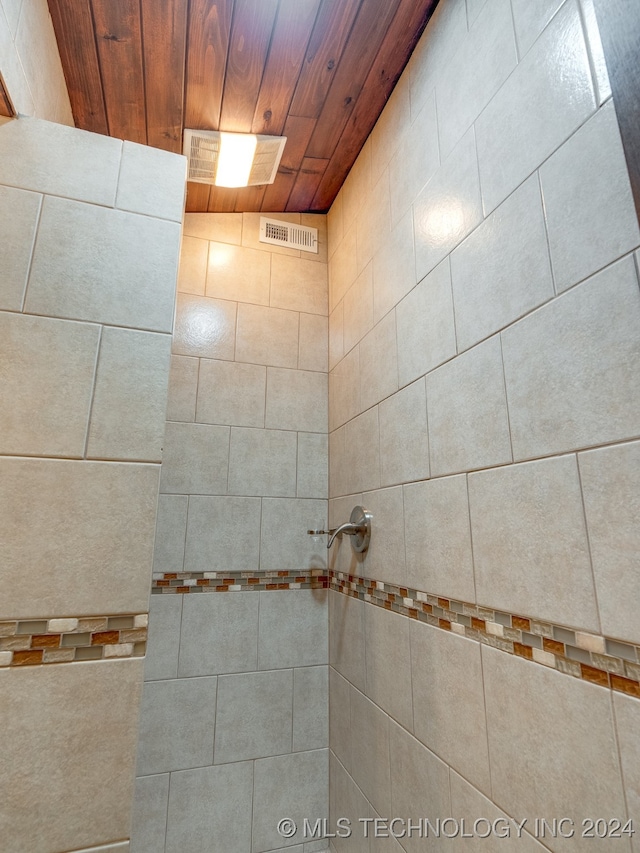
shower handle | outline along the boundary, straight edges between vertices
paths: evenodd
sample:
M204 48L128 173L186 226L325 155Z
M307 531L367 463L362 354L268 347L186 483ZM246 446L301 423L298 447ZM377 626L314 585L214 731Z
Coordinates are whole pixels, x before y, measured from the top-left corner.
M344 523L334 530L329 532L330 536L326 547L330 549L336 537L340 534L345 533L352 537L352 545L355 551L359 553L364 552L368 547L370 540L372 515L367 510L360 506L356 506L352 511L349 522Z

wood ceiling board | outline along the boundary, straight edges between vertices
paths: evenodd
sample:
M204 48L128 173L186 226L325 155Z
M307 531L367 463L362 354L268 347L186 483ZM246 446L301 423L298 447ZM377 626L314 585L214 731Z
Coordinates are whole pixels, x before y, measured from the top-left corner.
M275 182L267 186L261 209L264 212L280 212L285 210L290 195L297 177L297 171L285 170L280 171L279 169Z
M235 206L235 212L253 212L260 211L263 201L267 185L261 185L251 187L239 188L237 191Z
M281 168L297 171L300 167L310 139L315 128L316 120L311 118L293 116L289 116L286 122L283 130L283 134L287 139L283 152L280 165Z
M252 126L252 132L276 135L282 135L292 97L295 89L321 0L280 0L278 12L256 106Z
M187 16L188 0L141 0L146 109L147 136L149 145L177 153L182 152L182 138Z
M250 133L279 0L236 0L234 10L225 78L219 129L230 132Z
M92 0L98 53L109 131L109 135L140 143L147 143L140 10L140 0Z
M90 0L49 0L49 6L75 122L77 126L83 129L104 134L108 134L108 127L95 39Z
M185 207L186 212L200 212L207 211L208 207L210 191L211 186L195 182L187 182L186 204Z
M233 0L191 0L189 10L186 82L185 127L189 128L214 130L219 128L227 54L232 21Z
M211 186L208 206L207 211L212 213L219 212L235 212L238 190L234 189Z
M0 73L0 116L8 118L12 118L15 116L15 112L3 79Z
M398 8L400 0L367 0L361 6L323 107L315 130L306 152L307 156L322 159L328 159L332 157L346 123L354 107L386 33Z
M328 165L329 161L325 159L317 159L305 157L290 196L286 207L287 211L296 212L300 211L305 212L310 210L312 202Z
M294 116L317 118L320 114L357 12L362 0L323 0L309 44L289 112Z

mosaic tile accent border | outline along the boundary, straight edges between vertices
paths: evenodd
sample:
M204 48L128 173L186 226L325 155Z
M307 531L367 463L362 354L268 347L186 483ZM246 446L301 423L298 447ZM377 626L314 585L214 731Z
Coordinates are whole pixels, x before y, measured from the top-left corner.
M148 622L148 613L131 615L120 615L6 621L0 622L0 668L128 658L145 656Z
M584 632L532 618L478 606L470 603L441 597L417 590L329 570L329 588L336 591L405 616L486 644L503 651L555 669L562 673L639 698L640 694L640 647L602 636Z
M152 583L152 594L182 594L206 592L248 591L308 589L327 589L329 580L325 569L308 569L294 572L286 570L245 572L233 571L162 573L154 573Z

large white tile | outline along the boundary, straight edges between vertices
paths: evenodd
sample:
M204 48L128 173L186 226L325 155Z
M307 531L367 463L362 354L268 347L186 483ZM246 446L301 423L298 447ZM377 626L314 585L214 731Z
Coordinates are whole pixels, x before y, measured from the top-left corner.
M203 240L220 242L241 245L242 239L242 221L243 215L239 213L185 213L183 231L186 236L199 238Z
M154 548L154 557L153 566L154 572L166 572L171 573L183 571L188 501L188 495L159 495Z
M326 373L328 369L328 352L329 348L328 333L328 317L314 314L300 313L299 318L299 336L298 369L317 371Z
M329 311L333 310L343 297L358 275L356 253L356 228L353 224L346 232L343 238L329 262L328 272L329 278Z
M520 54L525 55L549 23L562 4L564 0L538 0L534 4L526 0L512 0L513 15Z
M22 307L38 218L42 200L41 195L5 186L0 186L0 244L3 248L2 273L0 281L0 310L20 311Z
M578 457L600 617L604 634L640 643L640 627L637 616L637 603L640 599L640 577L635 569L640 548L640 533L637 522L640 505L640 444L632 443L580 453Z
M231 245L226 243L210 242L209 246L206 285L206 296L268 306L269 302L271 267L271 254L267 251Z
M480 604L598 632L599 627L577 466L575 456L565 456L475 473L469 476L469 493L477 599Z
M356 247L357 269L359 274L371 260L377 248L382 241L388 240L391 229L390 196L389 175L386 169L372 188L366 203L361 208L356 219Z
M344 231L346 235L348 229L353 224L357 214L362 206L367 202L371 187L371 145L368 140L363 147L347 176L342 187Z
M250 427L264 427L266 382L267 372L265 366L240 363L220 360L201 359L198 380L196 418L198 422Z
M229 427L200 424L187 424L168 422L166 426L160 489L163 494L201 494L208 495L225 494L227 490L229 459Z
M493 337L461 355L429 374L426 379L429 440L432 476L486 467L512 461L500 342L499 337Z
M327 375L323 373L270 367L267 371L265 427L273 429L296 430L311 432L326 432L328 415L328 382Z
M408 75L403 75L396 84L386 104L371 133L371 172L374 182L378 180L390 161L401 142L404 131L410 126L410 112L409 79ZM342 236L335 233L337 229L331 223L331 217L337 213L338 205L332 215L333 207L327 217L329 224L330 242ZM393 192L393 183L390 190Z
M637 247L640 242L640 231L629 180L629 176L613 103L609 102L594 116L546 162L540 170L554 274L558 290L564 290Z
M157 501L158 466L133 464L39 459L14 459L0 458L0 535L4 544L2 618L46 618L76 614L141 613L147 609Z
M295 258L274 254L271 260L271 287L269 304L273 307L285 308L290 310L323 315L328 314L328 290L327 265L311 260Z
M341 312L340 317L342 318L343 352L347 353L373 328L373 273L374 265L371 261L363 270L345 294L342 302L339 307Z
M359 600L331 590L329 596L329 654L331 666L344 678L361 691L365 690L365 603Z
M293 368L297 367L299 335L299 314L292 311L241 303L238 307L237 340L236 345L236 360L251 363Z
M492 210L582 124L595 108L589 62L576 0L569 0L531 50L514 71L477 120L476 129L483 203L485 214Z
M296 497L301 498L319 498L326 499L328 495L328 435L319 433L298 433L297 462L297 486Z
M429 454L427 430L426 403L425 385L424 380L418 380L380 403L379 410L381 485L386 486L429 477Z
M166 411L170 361L171 337L167 335L106 327L102 333L87 446L87 458L161 461Z
M331 750L341 763L348 771L350 767L351 745L350 720L350 683L338 673L333 667L329 667L329 731L330 735L329 744Z
M0 451L5 454L83 457L88 422L100 329L95 325L0 312L0 360L2 367L0 378Z
M396 315L399 382L401 386L423 375L456 354L456 335L454 319L449 260L445 259L410 292L396 307Z
M352 766L351 770L353 778L369 801L380 814L390 814L391 800L391 792L389 750L389 717L364 695L352 687L351 692Z
M280 430L264 430L234 427L231 431L231 439L229 455L229 493L234 495L293 497L296 491L296 467L297 445L295 432Z
M404 586L406 582L404 537L403 499L401 486L362 493L362 505L373 516L371 540L358 573L379 580ZM348 542L342 544L343 548L351 549L350 538ZM353 500L351 505L357 505L357 501ZM363 558L358 555L359 561Z
M156 853L164 848L169 789L169 774L160 774L155 776L141 777L136 779L133 803L133 810L131 832L131 853Z
M189 512L187 525L184 570L193 572L216 571L257 571L259 558L260 516L261 509L259 497L215 497L192 495L189 500Z
M149 614L149 628L144 668L145 681L177 678L178 670L178 657L180 646L180 630L183 600L187 600L190 596L178 595L156 595L150 595Z
M445 597L471 601L475 601L475 593L466 477L461 475L406 485L403 489L407 584L416 589Z
M296 590L278 591L260 591L259 635L258 640L258 666L260 670L279 669L285 667L314 666L328 664L328 639L327 594L325 590Z
M482 218L482 207L474 131L472 127L463 137L418 196L413 206L417 279L421 279L439 263L478 225Z
M360 347L354 347L333 369L329 377L329 429L335 429L356 416L361 411L360 396Z
M353 420L348 422L345 428L345 458L346 462L345 481L345 488L348 493L353 493L380 488L380 466L378 407L373 407Z
M624 815L624 801L609 692L579 679L571 678L546 667L532 664L520 658L483 646L482 650L493 795L494 802L512 816L560 816L572 819L580 833L582 819L601 815ZM576 838L547 838L544 842L555 852L576 850ZM589 841L585 839L577 849L612 850L612 839ZM617 847L625 853L629 851L628 840L623 840Z
M401 615L387 611L382 608L370 605L365 607L366 667L366 693L380 708L411 732L413 728L413 712L411 682L411 658L409 632L410 620Z
M640 397L637 378L640 367L640 347L637 330L640 319L640 295L632 257L628 258L603 271L522 320L502 333L505 373L514 458L520 459L623 439L636 435L640 414Z
M199 360L191 357L172 355L170 366L167 408L167 421L194 422L196 414L196 400L198 385Z
M617 737L621 759L622 774L629 816L634 816L640 813L640 756L639 752L640 736L640 702L633 698L613 692L613 700ZM632 843L632 850L636 853L640 850L640 841L636 833Z
M44 202L35 247L25 306L27 312L167 332L172 331L180 235L180 227L177 223L48 196Z
M177 299L175 325L172 346L172 352L179 355L230 360L234 359L236 326L237 303L195 295L179 293Z
M329 696L328 665L297 668L294 671L293 708L293 751L296 752L329 747Z
M476 229L451 255L451 270L458 348L466 349L554 296L541 196L537 176L533 176L519 188Z
M373 322L377 322L407 294L416 284L415 262L413 236L413 222L411 213L407 212L392 230L388 238L384 240L374 256L373 265Z
M0 183L21 188L108 206L114 205L123 142L119 140L54 123L31 118L8 123L0 128Z
M319 519L327 519L327 500L305 499L264 498L262 502L262 514L260 570L295 570L325 567L327 558L325 541L316 542L305 532L309 529L315 529Z
M116 200L116 206L121 209L180 222L183 216L186 187L187 160L183 155L124 140Z
M510 0L492 0L461 41L455 53L444 65L442 77L437 88L438 111L441 155L444 159L502 85L517 63L514 29Z
M395 313L392 311L383 318L362 340L359 347L360 399L361 409L367 409L394 393L398 387L397 354Z
M597 91L598 102L601 106L612 94L603 47L595 11L594 0L580 0L587 39Z
M181 243L180 260L178 274L178 291L184 293L192 293L198 295L205 295L206 278L209 248L209 242L201 239L188 236L183 236Z

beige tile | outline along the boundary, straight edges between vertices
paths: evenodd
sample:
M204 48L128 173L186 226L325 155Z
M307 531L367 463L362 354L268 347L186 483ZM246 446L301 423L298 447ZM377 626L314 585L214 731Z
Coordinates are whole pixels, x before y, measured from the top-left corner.
M404 539L403 497L401 486L383 489L362 493L362 506L373 515L371 541L368 549L364 556L362 572L365 576L391 583L403 585L406 583L406 573Z
M191 597L180 595L151 595L149 603L149 629L145 659L145 667L144 671L145 681L177 678L178 672L178 657L180 646L180 628L182 616L182 603ZM194 599L201 596L193 596Z
M440 136L441 156L445 158L465 132L476 119L516 66L518 61L510 0L493 0L485 8L483 13L469 29L467 36L461 40L454 55L447 62L437 89L438 103L441 108L438 113Z
M182 293L189 293L204 296L208 263L209 243L204 240L188 236L183 236L181 243L180 261L178 275L178 291Z
M159 495L154 551L153 566L154 572L183 572L187 518L188 497L184 495Z
M355 280L358 274L356 255L356 230L355 225L351 225L346 231L342 240L329 261L328 273L329 285L329 311L333 310Z
M372 187L367 203L362 206L356 217L356 248L357 272L360 273L372 259L374 254L380 243L388 240L391 232L391 217L389 179L388 171L386 169Z
M300 224L307 227L311 227L317 229L317 253L301 250L301 259L323 264L327 264L328 260L328 237L327 218L326 214L301 213L300 218Z
M166 426L160 492L168 494L225 494L227 490L227 483L229 459L229 427L198 424L187 424L168 422Z
M393 229L388 239L381 241L380 247L374 256L373 267L373 319L376 323L408 293L416 285L415 262L413 240L413 223L411 215L408 211Z
M215 214L205 213L185 213L183 231L185 236L196 237L205 240L210 240L218 242L240 245L242 238L242 213L219 213Z
M373 328L373 263L370 262L347 291L341 304L343 308L343 324L342 328L344 352L348 352Z
M576 460L574 455L516 465L469 475L469 493L477 598L481 604L598 632L599 626Z
M550 249L557 289L564 290L637 247L640 243L640 232L629 180L629 174L621 141L613 101L609 102L569 139L541 168L540 177L544 198Z
M398 388L397 353L395 312L391 311L364 337L360 344L359 366L360 370L360 403L362 409L366 409L394 393Z
M180 235L180 224L59 198L47 197L44 202L34 253L25 306L27 312L167 332L172 331Z
M360 352L359 347L355 347L338 363L329 376L329 428L333 429L343 424L354 417L361 411L360 398L360 383L359 374Z
M381 485L391 485L429 477L429 454L427 430L425 383L422 379L404 388L380 403L379 410L381 477Z
M353 166L349 172L342 186L344 230L346 235L347 230L354 222L357 214L362 206L368 202L371 186L371 144L367 141L360 152Z
M326 433L319 434L315 433L299 433L297 449L297 482L296 497L301 498L319 498L326 499L328 495L328 438Z
M312 432L322 432L327 430L328 379L326 374L299 370L291 370L271 367L267 369L265 427L275 429L298 430Z
M297 752L328 747L329 730L328 703L328 665L298 668L294 669L293 712L293 751Z
M5 807L1 823L3 844L14 853L47 853L51 850L68 850L129 837L137 720L142 678L142 660L92 662L70 666L36 667L0 671L5 719L0 735L1 749L6 762L1 784L2 797ZM34 767L47 782L39 793L37 809L33 808ZM96 719L100 721L100 736L96 737Z
M627 801L628 815L634 816L640 813L640 756L638 751L640 742L640 703L636 699L613 692L613 701L617 739L620 753L622 769L622 776ZM640 844L636 834L632 842L632 850L636 853L640 850Z
M329 496L332 498L345 494L350 477L350 473L346 471L346 450L345 441L346 427L343 426L329 434Z
M326 265L309 260L289 257L282 255L273 255L271 262L271 281L270 306L277 308L286 308L291 310L326 316L328 312L328 286Z
M206 296L262 305L269 305L269 299L271 264L271 256L269 252L222 243L210 242L206 283Z
M350 574L362 575L364 571L364 564L365 554L356 552L352 546L350 537L341 535L336 538L328 554L329 565L332 569ZM331 500L329 504L329 529L334 529L343 523L349 521L352 510L356 506L362 506L363 499L361 494L352 494Z
M92 614L144 612L148 601L158 483L158 466L77 461L12 459L4 458L0 462L2 488L0 492L0 518L2 522L2 538L5 544L4 571L7 586L3 602L4 618L45 618L72 613Z
M404 134L410 125L410 111L409 80L408 75L403 75L396 84L382 112L371 133L371 173L374 184L386 168L401 143ZM391 181L391 192L393 193L394 185Z
M237 303L187 294L178 294L176 312L176 318L172 349L173 353L181 355L232 360L234 356L236 324Z
M90 133L51 122L32 118L5 124L0 131L0 183L38 192L109 206L114 204L123 142L103 135ZM113 263L108 266L113 271Z
M262 571L283 570L317 569L326 567L326 545L323 538L317 543L305 532L309 529L314 529L319 520L327 518L327 501L319 499L298 499L264 498L262 504L262 517L260 567Z
M396 315L399 381L402 386L424 374L456 354L456 340L449 260L445 259L408 294L396 307Z
M258 650L258 669L263 670L273 670L291 667L327 665L328 659L327 591L323 590L291 590L287 591L260 591L260 604Z
M328 257L331 257L341 241L343 237L343 212L342 193L339 192L327 214Z
M172 355L170 365L167 411L167 421L194 422L196 414L196 399L198 387L199 360L191 357Z
M439 263L478 225L482 218L482 208L474 131L472 127L463 137L433 176L416 199L413 207L417 280L421 279Z
M0 16L0 44L3 56L3 76L7 89L11 94L12 103L23 117L35 116L36 112L35 104L20 57L15 47L13 36L5 15ZM14 122L3 117L0 127Z
M236 353L236 360L251 363L293 368L297 367L299 335L299 315L295 312L274 308L244 304L238 305L238 319Z
M261 243L259 239L260 229L260 218L266 214L249 212L242 214L242 246L261 250L274 254L286 255L299 258L301 254L300 250L271 244ZM269 217L278 220L296 224L300 224L300 213L291 213L277 212Z
M87 458L117 459L161 462L165 420L170 360L171 336L106 327L102 333L87 447Z
M366 490L372 490L380 487L380 463L378 410L375 406L348 423L345 428L345 459L346 463L345 478L345 488L348 493L354 493Z
M374 813L370 804L343 765L334 755L330 752L330 827L338 827L337 821L341 818L346 818L349 827L353 830L349 837L341 837L336 831L336 837L332 839L330 850L334 853L370 853L370 839L364 835L362 820L373 817Z
M637 377L640 364L637 330L640 313L640 294L633 262L629 257L563 295L502 333L505 373L514 456L520 459L622 439L636 435L640 411Z
M458 475L404 486L404 511L407 582L411 587L439 595L471 602L475 600L475 593L466 476Z
M168 219L178 222L182 221L186 188L187 159L181 155L149 146L126 141L123 144L116 202L118 208L155 217ZM162 179L157 179L161 173Z
M185 571L194 572L221 571L250 571L258 569L261 507L259 498L194 496L189 497L189 510L186 534Z
M214 764L224 764L292 752L293 672L290 668L278 671L254 672L220 676L218 680L218 692L216 708L214 758Z
M635 568L640 543L637 521L640 504L640 443L630 444L590 451L578 456L589 538L602 630L605 635L618 637L640 644L640 629L638 622L636 604L640 596L640 580Z
M258 593L227 592L223 595L211 594L176 596L184 599L182 620L179 639L176 645L180 649L178 674L181 678L257 670L258 609L259 601ZM174 596L162 596L170 600Z
M537 177L535 174L519 188L476 229L451 255L451 269L457 338L459 350L466 349L554 296L554 288L550 265L541 195Z
M265 415L266 370L264 366L206 359L201 359L199 372L196 420L200 422L240 426L263 427Z
M411 835L408 831L408 820L415 815L425 815L425 803L428 803L428 812L443 819L451 813L449 786L449 768L432 753L395 722L390 721L390 751L392 815L402 816L407 823L398 825L398 830L406 828L408 837L403 839L405 850L409 853L416 851L435 851L446 848L447 843L433 838L423 838L414 830Z
M483 203L485 214L492 210L582 124L595 108L590 69L577 3L571 0L562 9L475 122ZM523 109L522 104L529 104L529 109Z
M329 667L329 719L330 747L332 751L348 772L350 767L351 745L350 716L350 684L333 667Z
M0 313L0 361L3 365L0 387L0 451L5 454L22 455L83 456L100 331L98 326L16 314Z
M294 496L296 491L296 458L297 448L295 432L278 430L239 428L231 429L231 437L229 455L229 493L237 495L274 496Z
M330 590L329 597L329 658L331 666L345 679L361 691L365 690L365 625L364 602Z
M353 778L374 808L381 814L390 815L391 799L390 765L389 760L389 717L360 692L352 688L351 693L352 766Z
M604 52L603 48L593 0L581 0L581 6L588 46L596 85L598 102L601 106L611 95L611 89Z
M385 610L379 607L367 605L365 609L366 665L366 694L372 701L409 731L413 730L413 715L411 681L411 659L409 634L410 620L403 616Z
M512 461L500 342L499 337L493 337L432 372L426 378L427 405L432 476L474 469Z
M18 29L18 24L23 0L2 0L1 4L11 34L14 39Z
M328 318L320 315L300 313L298 366L300 370L309 370L323 372L327 372L328 368Z
M512 5L516 33L521 57L526 54L552 19L562 4L563 0L540 0L535 4L528 3L524 0L513 0Z
M142 853L152 853L164 847L169 788L169 774L160 774L141 778L136 779L133 803L133 811L131 833L132 850Z
M489 763L483 690L483 680L479 644L423 623L411 622L412 681L414 712L414 733L423 744L485 793L490 794Z
M35 233L41 205L42 196L10 187L0 186L0 243L3 247L2 278L0 282L0 310L21 311L33 247Z
M610 815L624 814L624 803L615 738L610 694L599 687L484 646L482 651L494 803L511 815L535 816L554 815L572 818L579 828L583 819L597 814ZM575 839L547 839L553 851L575 850ZM588 843L589 848L611 850L611 841L606 840L599 844ZM622 849L629 846L623 840Z

